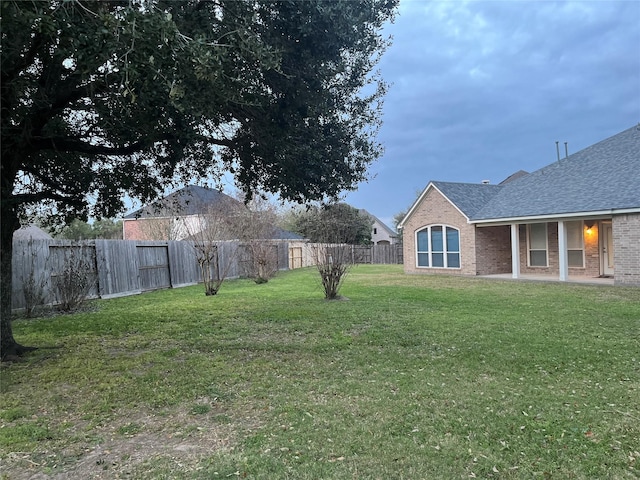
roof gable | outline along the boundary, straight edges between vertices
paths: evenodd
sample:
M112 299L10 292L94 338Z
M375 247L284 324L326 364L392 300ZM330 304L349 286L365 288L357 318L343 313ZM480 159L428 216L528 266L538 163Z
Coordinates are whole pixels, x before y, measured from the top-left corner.
M463 215L468 219L483 205L496 195L502 187L498 185L449 182L431 181L419 196L410 208L405 216L398 225L398 228L402 228L406 222L416 210L429 191L435 189Z

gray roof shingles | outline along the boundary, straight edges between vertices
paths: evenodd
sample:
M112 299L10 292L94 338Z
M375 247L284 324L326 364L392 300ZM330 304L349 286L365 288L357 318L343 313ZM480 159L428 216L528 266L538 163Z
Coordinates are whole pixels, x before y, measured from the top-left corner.
M431 182L472 221L576 214L640 208L640 125L626 130L534 172L500 185L490 185L441 182Z
M125 216L124 219L130 219L154 217L166 215L168 213L180 215L193 215L206 212L208 206L215 205L240 205L240 202L225 194L217 190L194 185L188 185L149 205L141 208Z

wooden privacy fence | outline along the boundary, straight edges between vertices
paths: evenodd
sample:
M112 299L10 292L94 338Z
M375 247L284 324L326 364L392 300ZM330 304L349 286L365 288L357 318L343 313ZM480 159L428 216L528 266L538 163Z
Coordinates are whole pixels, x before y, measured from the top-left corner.
M201 272L197 261L193 242L181 241L160 241L156 242L142 241L100 240L77 242L58 240L14 240L12 262L13 271L12 292L12 309L24 309L29 301L25 297L30 291L33 296L34 287L38 291L39 304L57 304L58 300L55 285L70 259L80 260L93 282L88 297L110 298L134 294L157 289L190 285L201 282ZM236 241L216 242L218 266L228 279L242 276L245 269L240 261L243 245ZM277 250L278 269L288 269L288 242L273 241L273 248Z
M94 298L109 298L134 294L157 289L192 285L202 281L193 242L183 241L144 241L98 240L79 242L63 240L13 240L13 262L12 309L24 309L29 302L25 295L34 295L34 290L39 291L37 304L55 304L59 301L55 286L70 258L81 261L93 280L87 296ZM319 245L300 241L269 240L265 241L273 251L272 257L277 259L277 270L283 270L313 266L315 262L313 250ZM247 245L234 241L217 242L218 265L226 278L236 278L248 275L249 251ZM401 248L396 245L376 245L372 246L351 246L351 261L358 263L402 263Z

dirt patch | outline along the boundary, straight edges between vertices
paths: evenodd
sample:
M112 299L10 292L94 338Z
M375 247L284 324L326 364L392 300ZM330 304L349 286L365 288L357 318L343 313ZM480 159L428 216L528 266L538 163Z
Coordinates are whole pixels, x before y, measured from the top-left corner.
M183 473L198 470L203 460L218 452L233 451L240 435L259 426L255 420L246 417L236 422L219 409L213 408L205 414L195 414L191 411L182 410L157 414L135 415L119 412L118 419L104 426L88 427L81 422L76 423L69 433L78 441L59 446L55 441L47 442L47 447L33 452L10 452L0 459L0 477L12 480L33 480L44 479L59 480L133 478L145 478L145 465L163 463L168 471L179 471Z

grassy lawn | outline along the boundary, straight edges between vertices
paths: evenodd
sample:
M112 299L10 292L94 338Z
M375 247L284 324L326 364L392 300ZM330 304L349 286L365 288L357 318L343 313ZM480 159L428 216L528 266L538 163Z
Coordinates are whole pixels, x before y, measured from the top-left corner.
M287 271L263 286L244 280L228 281L216 297L205 297L200 286L97 302L96 312L14 322L14 334L22 344L53 348L33 352L25 362L2 367L0 406L0 477L19 480L38 474L61 478L287 478L296 479L553 478L638 478L640 474L640 289L498 281L440 276L405 276L398 266L360 266L351 271L341 292L349 300L324 302L314 270Z

